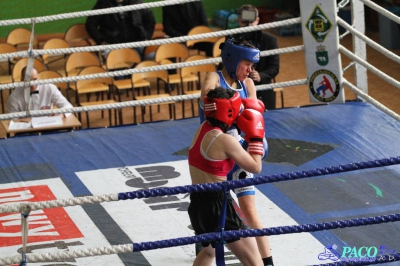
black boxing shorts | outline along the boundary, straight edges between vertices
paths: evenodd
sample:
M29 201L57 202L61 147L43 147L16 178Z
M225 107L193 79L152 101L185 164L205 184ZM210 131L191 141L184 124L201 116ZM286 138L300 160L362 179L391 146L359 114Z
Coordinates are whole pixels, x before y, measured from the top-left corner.
M224 198L224 192L220 191L214 192L197 192L191 193L190 198L191 201L188 210L191 223L196 235L215 232L219 226L218 222ZM233 230L248 229L236 211L234 205L234 200L229 193L227 201L226 220L224 231ZM240 239L236 239L232 239L226 240L226 243L231 243ZM209 242L203 242L202 244L205 248L211 243ZM212 248L215 248L215 241L211 241Z

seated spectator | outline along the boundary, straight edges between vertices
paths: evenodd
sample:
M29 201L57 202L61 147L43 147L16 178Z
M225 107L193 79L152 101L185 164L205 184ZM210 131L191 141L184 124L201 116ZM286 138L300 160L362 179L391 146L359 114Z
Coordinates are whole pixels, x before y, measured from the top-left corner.
M73 108L72 104L65 98L57 87L53 84L43 84L39 85L30 85L30 93L31 95L29 100L28 107L25 98L25 88L23 87L16 88L11 94L7 102L7 110L9 113L16 112L23 112L29 110L39 110L52 109L54 105L60 108ZM38 80L38 73L36 69L32 68L30 79L32 81ZM24 67L21 72L21 81L23 81L25 77L27 67ZM69 116L71 113L66 113L64 114L59 114L62 116Z
M124 12L90 16L87 18L86 25L87 32L96 43L97 45L122 43L131 42L150 40L153 34L155 25L155 19L152 10L148 9L141 9ZM142 0L98 0L92 10L124 6L143 3ZM142 56L144 48L139 46L137 49Z
M201 0L196 2L191 2L172 5L162 7L162 19L164 31L167 35L171 37L175 37L186 36L190 30L196 26L208 26L207 16ZM194 45L193 48L205 52L207 56L212 56L213 44L208 42L199 42Z

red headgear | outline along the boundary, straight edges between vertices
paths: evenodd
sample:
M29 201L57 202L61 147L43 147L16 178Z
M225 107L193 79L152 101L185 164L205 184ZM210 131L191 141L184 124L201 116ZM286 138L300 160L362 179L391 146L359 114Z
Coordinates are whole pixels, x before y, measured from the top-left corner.
M206 95L204 98L204 113L205 117L212 117L228 125L230 128L234 122L239 114L241 110L242 103L240 95L237 91L230 99L222 98L224 99L218 98L213 98L211 101Z

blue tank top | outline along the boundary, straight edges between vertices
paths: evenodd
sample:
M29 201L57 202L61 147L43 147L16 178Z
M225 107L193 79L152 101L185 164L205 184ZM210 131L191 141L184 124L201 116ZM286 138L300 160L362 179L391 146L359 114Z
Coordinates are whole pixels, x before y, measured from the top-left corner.
M224 88L236 91L239 93L241 98L248 98L248 92L244 83L245 82L240 81L236 81L238 82L238 88L235 89L229 86L226 81L221 71L219 71L215 72L219 75L220 82L220 86ZM203 108L203 103L204 102L200 101L199 114L200 120L200 124L204 122L205 120Z

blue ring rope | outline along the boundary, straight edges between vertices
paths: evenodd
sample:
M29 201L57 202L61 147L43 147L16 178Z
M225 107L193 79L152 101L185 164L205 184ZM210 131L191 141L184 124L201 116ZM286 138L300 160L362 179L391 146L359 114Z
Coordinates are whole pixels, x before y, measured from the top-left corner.
M348 164L314 169L306 171L293 172L289 173L258 177L254 178L220 183L211 183L195 185L191 185L169 188L160 188L121 193L118 194L119 200L136 199L185 193L192 192L218 191L252 185L292 180L303 178L328 175L338 173L395 165L400 163L400 157L392 157L378 160L353 163ZM333 229L369 225L400 221L400 213L364 218L360 218L321 223L290 226L284 226L272 228L258 229L251 229L235 231L224 231L224 240L241 237L253 237L269 235L278 235L291 233L314 232ZM192 244L202 242L219 241L223 240L220 232L218 233L211 233L189 237L149 242L137 243L133 243L133 252ZM385 255L391 261L376 261L372 262L360 261L355 261L337 262L320 265L333 266L378 264L400 260L400 253L395 254Z
M352 227L370 225L400 221L400 213L394 214L384 215L372 217L351 219L319 223L276 227L260 229L255 229L237 230L233 231L229 230L224 232L224 239L230 239L242 237L251 237L279 235L291 233L295 233L314 232L340 228ZM200 242L221 241L221 235L218 231L217 232L209 233L195 236L149 242L133 243L133 251L135 252L171 247L186 245Z
M400 163L400 156L398 157L394 157L377 160L363 162L359 162L341 165L314 169L310 170L265 176L255 177L250 179L246 179L231 181L227 181L227 185L229 189L233 189L253 185L292 180L311 177L323 176L333 174L353 171L395 165ZM121 200L136 199L161 196L190 193L193 192L218 191L223 191L225 184L221 183L207 183L203 184L180 186L169 188L157 188L146 190L139 190L135 191L118 193L118 199Z

